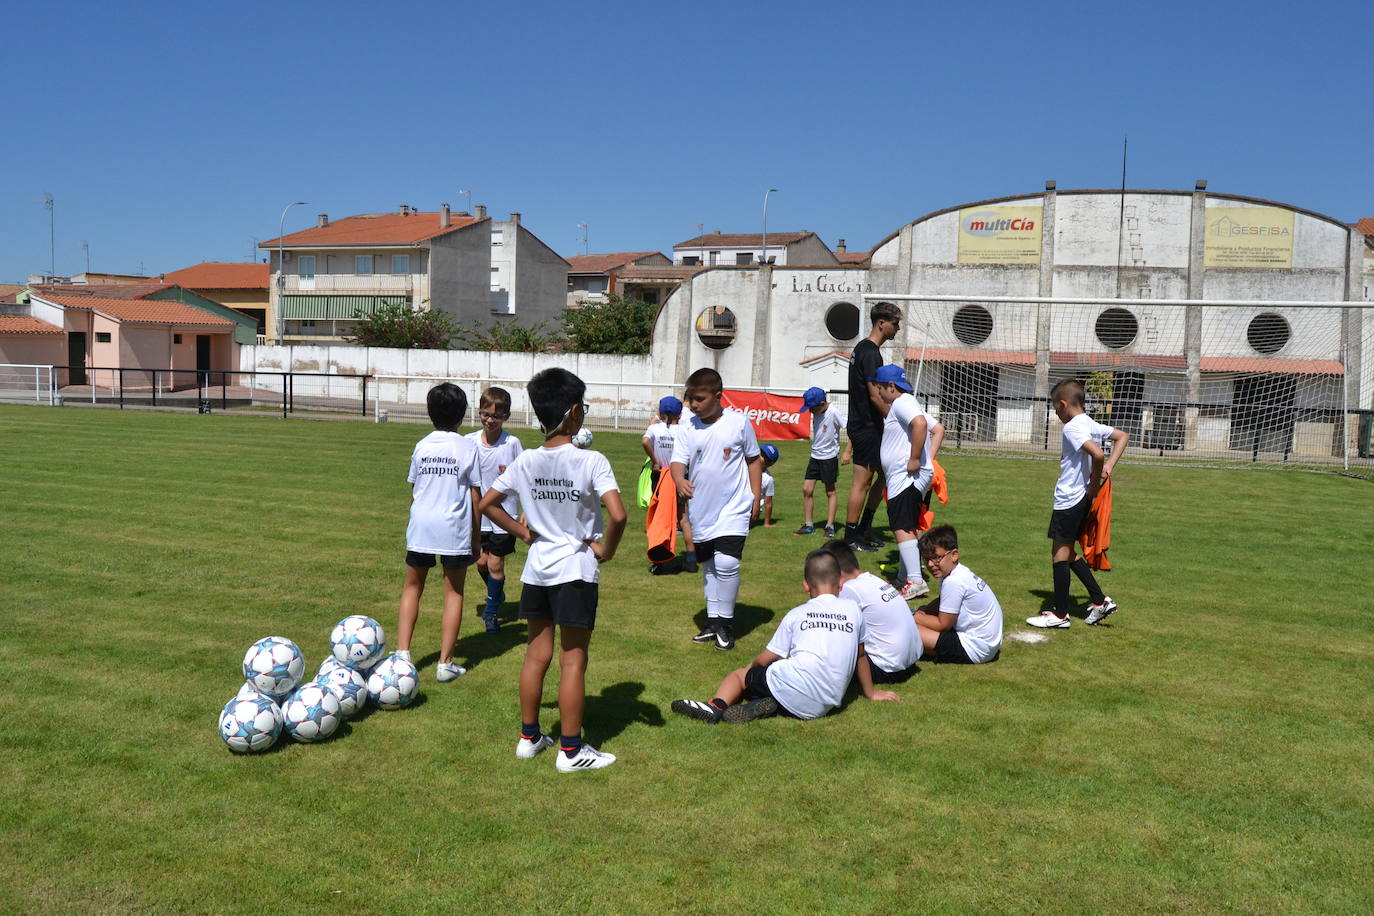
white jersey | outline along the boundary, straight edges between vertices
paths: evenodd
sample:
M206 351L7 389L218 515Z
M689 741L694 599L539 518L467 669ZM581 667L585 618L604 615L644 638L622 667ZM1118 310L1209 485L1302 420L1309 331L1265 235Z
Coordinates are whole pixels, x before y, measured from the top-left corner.
M466 435L476 445L481 479L480 486L483 492L489 489L497 478L514 460L523 450L523 446L517 438L502 429L495 445L487 445L483 431L479 430ZM518 499L513 495L502 501L502 508L513 518L518 517ZM492 521L484 516L481 522L481 531L486 532L498 532L502 531Z
M587 543L602 534L601 496L619 489L608 461L602 453L577 448L569 443L554 448L540 447L522 451L493 484L492 490L517 495L530 527L538 535L531 545L521 576L522 583L543 586L554 585L577 580L598 582L599 564Z
M887 483L888 499L895 497L914 483L923 490L928 489L933 478L933 465L929 456L928 436L921 449L919 470L914 476L907 473L907 463L911 455L911 424L915 418L924 415L915 398L911 394L903 393L891 404L883 425L880 456Z
M993 592L983 580L961 563L940 581L940 612L958 615L953 627L971 661L978 663L989 661L997 655L1002 644L1003 628L1002 609Z
M1097 422L1085 412L1076 416L1063 426L1059 477L1054 492L1053 509L1068 509L1078 504L1086 495L1091 475L1092 457L1081 447L1091 439L1101 447L1113 432L1114 428Z
M765 467L761 474L761 499L773 498L775 494L775 481L771 473Z
M861 607L866 633L864 647L871 664L885 672L892 673L904 670L917 662L922 654L922 643L911 610L895 588L878 577L866 572L844 583L840 592L840 597L853 601Z
M809 719L823 715L840 704L855 669L858 644L866 640L863 617L857 603L834 595L823 594L788 612L766 648L782 658L766 667L766 679L770 692L787 711L800 718Z
M406 534L407 550L419 553L455 556L471 554L476 546L472 544L472 511L471 487L481 485L476 450L464 436L454 431L435 430L418 442L413 450L407 479L412 485L412 502Z
M811 455L813 459L824 460L838 457L839 451L840 432L845 428L845 420L832 406L822 413L811 412Z
M693 495L688 501L688 514L695 542L709 541L720 536L747 536L753 499L746 462L761 454L752 425L739 412L725 411L714 423L707 424L695 416L681 424L673 445L672 462L686 465L686 477L693 485Z
M673 445L681 424L669 424L660 420L650 425L646 430L643 436L643 440L649 440L654 456L655 466L667 469L671 462Z

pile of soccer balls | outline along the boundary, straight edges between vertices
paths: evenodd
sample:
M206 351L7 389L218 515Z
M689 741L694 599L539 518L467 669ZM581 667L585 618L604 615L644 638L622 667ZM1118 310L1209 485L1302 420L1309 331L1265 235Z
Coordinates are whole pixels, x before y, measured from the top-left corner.
M356 614L339 621L330 635L330 655L325 659L314 680L301 684L307 661L294 641L274 635L255 642L243 657L242 670L245 682L236 695L224 705L219 720L220 735L230 750L239 753L261 752L271 747L284 732L296 741L307 743L323 741L334 735L342 721L362 711L369 698L380 708L390 710L407 706L418 695L418 672L411 662L394 654L384 658L385 634L376 619Z

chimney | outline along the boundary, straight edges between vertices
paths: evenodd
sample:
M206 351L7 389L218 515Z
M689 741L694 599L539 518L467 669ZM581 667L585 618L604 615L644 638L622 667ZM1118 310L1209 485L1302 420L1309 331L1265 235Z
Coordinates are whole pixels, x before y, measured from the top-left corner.
M409 215L409 208L407 204L403 204L399 206L399 214L405 216Z
M327 214L322 213L317 216L317 227L326 227L329 223L329 219Z
M521 214L518 212L511 212L509 219L510 222L519 226L520 222Z
M450 207L449 203L446 202L441 205L440 218L440 225L442 228L446 228L450 226L451 222Z
M487 219L487 207L484 205L476 205L475 210L476 218L479 219Z
M716 235L720 235L722 230L718 229L714 231Z
M846 253L846 243L845 239L839 239L837 243L836 250L835 248L836 253Z

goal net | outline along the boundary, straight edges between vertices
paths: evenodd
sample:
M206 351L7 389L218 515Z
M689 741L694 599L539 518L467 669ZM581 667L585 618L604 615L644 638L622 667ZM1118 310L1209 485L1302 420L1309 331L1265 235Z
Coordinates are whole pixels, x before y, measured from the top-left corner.
M906 369L920 399L945 426L947 446L1058 453L1060 424L1047 399L1050 388L1061 379L1076 378L1086 386L1088 411L1098 420L1129 432L1133 454L1230 463L1253 462L1374 467L1369 444L1374 385L1374 303L1208 303L1204 305L1164 300L1086 300L1000 297L985 298L874 296L868 302L891 301L903 309Z

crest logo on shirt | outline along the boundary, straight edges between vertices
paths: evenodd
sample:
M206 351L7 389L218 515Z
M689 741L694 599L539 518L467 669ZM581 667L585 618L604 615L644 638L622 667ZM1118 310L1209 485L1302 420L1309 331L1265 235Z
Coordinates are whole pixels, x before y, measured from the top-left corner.
M733 451L731 447L723 447L723 457L726 462L729 461Z
M498 473L503 473L507 470L507 465L498 465Z

